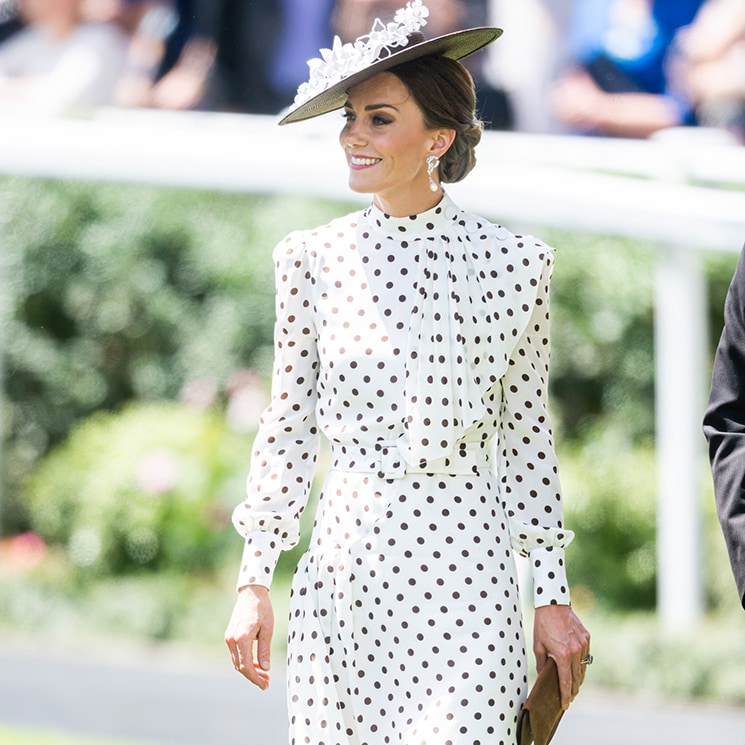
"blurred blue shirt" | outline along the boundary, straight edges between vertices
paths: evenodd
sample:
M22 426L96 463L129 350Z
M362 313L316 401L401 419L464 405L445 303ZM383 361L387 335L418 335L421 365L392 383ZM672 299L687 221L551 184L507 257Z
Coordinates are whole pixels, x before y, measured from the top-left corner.
M651 13L644 15L623 11L624 0L577 0L573 16L569 42L574 61L582 65L587 65L602 57L611 62L637 84L641 91L656 94L668 94L669 88L665 68L666 59L675 35L679 29L690 24L705 0L654 0L651 4Z

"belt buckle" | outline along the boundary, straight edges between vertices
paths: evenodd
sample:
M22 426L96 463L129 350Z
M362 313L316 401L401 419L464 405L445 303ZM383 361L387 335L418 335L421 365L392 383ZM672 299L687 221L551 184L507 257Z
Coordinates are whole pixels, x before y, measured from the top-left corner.
M377 465L378 471L377 475L381 478L388 479L402 479L406 474L406 463L399 449L396 445L384 445L380 447Z

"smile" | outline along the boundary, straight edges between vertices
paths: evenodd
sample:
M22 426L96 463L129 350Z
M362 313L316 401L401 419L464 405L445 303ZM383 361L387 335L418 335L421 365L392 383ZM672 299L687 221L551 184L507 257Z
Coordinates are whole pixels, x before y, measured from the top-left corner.
M381 158L373 158L357 156L352 155L350 158L350 164L357 167L370 166L374 165L379 162L380 162Z

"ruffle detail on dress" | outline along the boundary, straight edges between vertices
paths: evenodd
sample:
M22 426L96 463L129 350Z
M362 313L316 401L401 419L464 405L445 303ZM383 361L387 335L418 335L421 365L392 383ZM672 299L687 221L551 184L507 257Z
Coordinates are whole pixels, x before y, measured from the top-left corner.
M398 241L409 237L418 243L419 258L418 299L412 313L408 343L405 434L402 445L403 455L412 465L450 455L467 429L487 415L486 395L505 373L511 355L530 318L544 265L552 260L549 247L534 239L515 236L505 229L462 211L446 196L433 210L408 218L396 218L385 215L373 206L364 214L379 231Z

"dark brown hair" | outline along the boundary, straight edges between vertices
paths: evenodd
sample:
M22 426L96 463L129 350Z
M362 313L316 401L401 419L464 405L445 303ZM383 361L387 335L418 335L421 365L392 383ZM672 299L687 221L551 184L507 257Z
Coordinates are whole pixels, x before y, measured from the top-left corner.
M423 113L425 125L428 129L446 128L455 130L456 135L452 145L440 160L439 173L441 181L448 183L461 181L472 169L476 163L475 148L481 138L483 127L475 115L476 99L473 79L467 69L458 62L439 55L429 55L415 59L392 68L388 70L403 82Z

